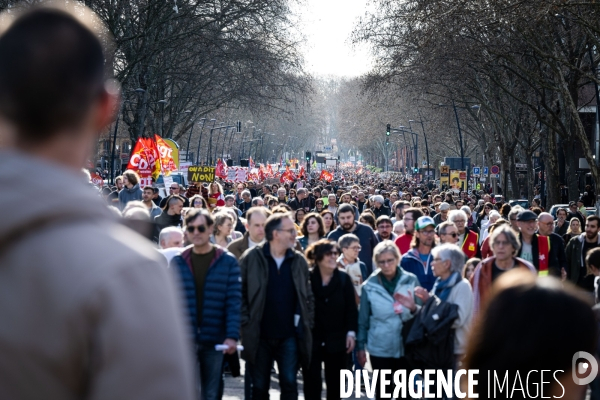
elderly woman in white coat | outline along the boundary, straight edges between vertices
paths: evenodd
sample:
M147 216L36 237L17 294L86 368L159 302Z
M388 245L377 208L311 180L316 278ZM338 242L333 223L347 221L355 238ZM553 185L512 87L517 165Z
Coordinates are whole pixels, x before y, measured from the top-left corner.
M454 244L443 244L432 249L432 253L433 259L431 264L433 273L437 278L431 292L421 287L416 287L414 295L420 299L425 303L431 295L435 295L443 301L447 301L458 306L458 318L455 320L452 328L455 330L454 353L458 364L465 353L467 334L470 327L473 315L473 306L474 302L472 289L468 280L463 278L461 274L465 261L465 256L462 250ZM414 299L410 296L402 296L401 303L406 307L410 309L414 307Z

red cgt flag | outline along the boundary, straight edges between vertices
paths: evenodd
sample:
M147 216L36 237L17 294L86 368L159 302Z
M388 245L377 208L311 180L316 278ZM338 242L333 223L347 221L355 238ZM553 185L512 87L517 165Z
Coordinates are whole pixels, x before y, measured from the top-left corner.
M324 180L328 182L331 182L333 179L333 174L325 170L322 170L319 178L320 180Z
M215 171L215 176L219 177L224 179L227 178L227 172L225 163L220 159L217 162L216 168Z

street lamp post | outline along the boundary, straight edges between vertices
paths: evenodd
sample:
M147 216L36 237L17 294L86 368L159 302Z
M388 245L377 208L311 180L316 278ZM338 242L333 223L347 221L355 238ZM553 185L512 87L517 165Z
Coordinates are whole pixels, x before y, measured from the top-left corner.
M186 152L186 161L189 161L189 151L190 143L192 135L193 129L195 122L193 122L190 129L190 133L188 137ZM204 126L206 119L207 118L201 118L202 124L200 135L202 134L202 129Z
M219 129L217 130L223 129L224 125L221 126L216 128L214 126L210 129L209 142L209 146L207 154L206 164L208 165L212 165L213 163L212 145L213 131Z
M162 99L157 102L159 104L161 104L161 121L160 125L161 127L160 136L163 137L164 137L164 107L167 102L167 100L166 99Z
M139 121L138 132L138 137L143 137L144 131L145 110L146 94L146 90L142 88L138 88L134 91L142 94L141 110L138 114Z
M220 155L220 157L224 157L224 151L225 147L226 137L228 133L229 128L234 128L237 126L233 125L231 126L226 126L225 128L225 132L223 135L223 140ZM231 137L232 138L234 133L232 130Z
M428 148L428 144L426 134L424 127L424 124L422 116L420 110L418 110L419 115L420 119L420 123L422 128L423 135L426 148L427 168L427 174L428 178L427 181L429 184L430 179L429 178L430 161Z
M120 107L119 113L117 116L115 123L115 127L113 135L112 147L111 152L111 167L110 180L110 184L114 184L114 179L115 165L114 167L115 159L114 161L116 150L116 140L118 129L119 124L119 120L121 116L123 110L124 104L128 102L128 100L124 100L126 101L123 101Z

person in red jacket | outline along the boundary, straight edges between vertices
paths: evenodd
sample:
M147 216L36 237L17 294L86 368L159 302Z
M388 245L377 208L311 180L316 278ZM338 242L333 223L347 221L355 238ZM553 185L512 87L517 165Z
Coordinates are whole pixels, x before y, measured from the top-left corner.
M479 236L475 231L468 229L467 224L468 218L465 212L461 210L454 210L449 213L448 220L456 225L458 232L459 239L458 244L466 255L467 259L475 257L481 258L481 254L479 246Z
M395 241L396 246L399 248L401 254L405 254L409 251L413 236L415 221L423 215L423 211L419 208L414 208L412 207L405 210L403 219L405 228L405 233L399 236Z

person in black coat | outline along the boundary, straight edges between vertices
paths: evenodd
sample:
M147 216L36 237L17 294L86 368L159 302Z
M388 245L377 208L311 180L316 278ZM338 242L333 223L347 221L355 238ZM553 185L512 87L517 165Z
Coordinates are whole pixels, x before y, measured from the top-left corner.
M304 373L304 394L306 400L320 400L322 388L321 365L325 363L325 378L328 400L340 400L340 370L347 368L348 356L354 350L358 319L358 313L354 295L354 288L350 277L343 271L337 268L337 260L340 251L337 243L324 239L311 244L306 251L306 256L313 267L310 276L312 288L315 300L315 318L313 330L313 346L310 366Z

